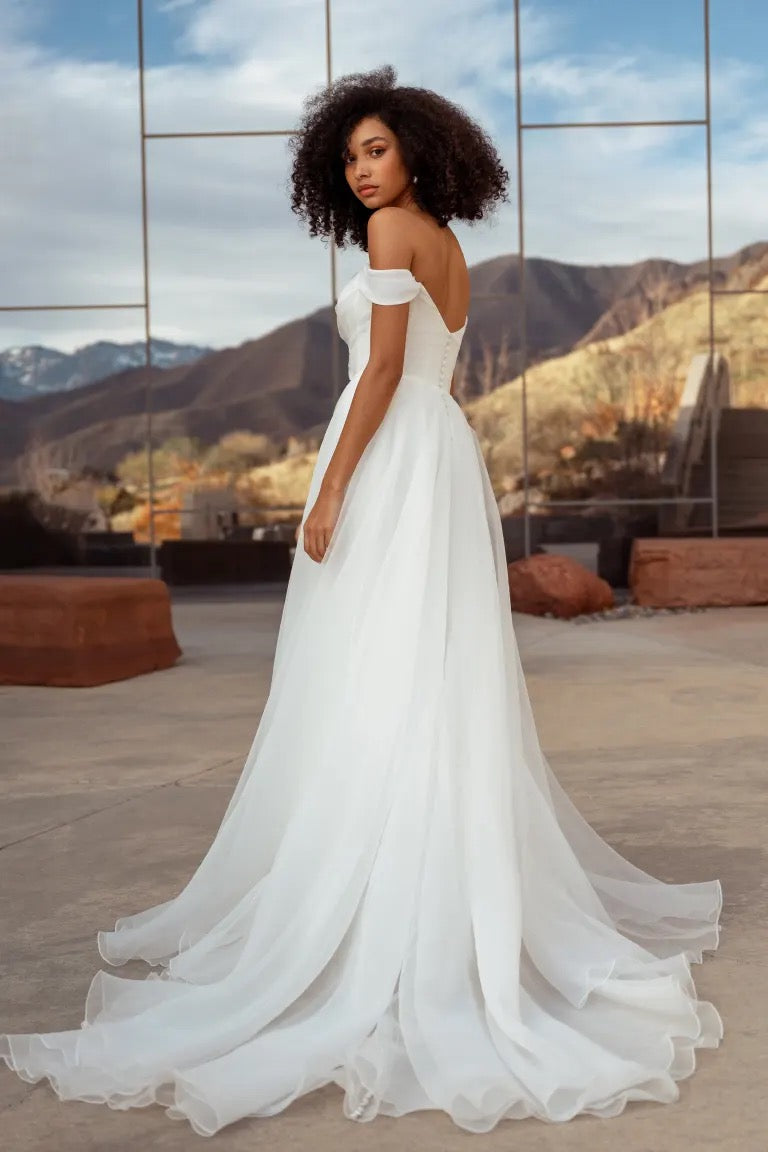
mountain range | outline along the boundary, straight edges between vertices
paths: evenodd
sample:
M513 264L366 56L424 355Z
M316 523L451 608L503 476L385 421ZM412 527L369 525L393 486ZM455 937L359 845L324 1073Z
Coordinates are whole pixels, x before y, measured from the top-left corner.
M146 364L145 342L119 343L100 341L83 347L69 353L39 345L10 347L0 352L0 399L24 400L54 392L66 392L106 378L127 369L140 367ZM150 362L155 367L163 369L190 363L209 352L209 348L192 345L180 345L162 339L152 339L150 346Z
M125 453L144 445L147 389L151 386L154 443L176 435L190 435L209 445L229 431L244 429L265 433L277 440L322 433L346 376L346 349L336 337L331 308L325 307L239 346L206 353L169 367L131 367L71 390L40 395L24 401L0 399L0 480L7 483L15 480L17 459L34 440L53 443L62 457L80 467L111 469ZM624 334L707 285L707 261L685 264L657 258L622 266L586 266L530 257L525 263L528 363L549 360L597 340ZM470 270L472 293L470 320L459 363L462 403L487 395L520 373L519 258L509 254L478 264ZM750 288L768 273L768 243L757 243L714 262L714 282L718 288ZM333 341L339 350L334 364Z

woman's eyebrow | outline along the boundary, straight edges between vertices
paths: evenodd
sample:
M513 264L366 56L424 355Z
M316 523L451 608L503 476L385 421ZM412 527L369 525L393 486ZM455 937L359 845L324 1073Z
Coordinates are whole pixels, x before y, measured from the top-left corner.
M379 140L385 143L387 142L385 138L380 136L375 136L362 141L360 147L365 147ZM342 154L343 158L351 153L351 148L346 148Z

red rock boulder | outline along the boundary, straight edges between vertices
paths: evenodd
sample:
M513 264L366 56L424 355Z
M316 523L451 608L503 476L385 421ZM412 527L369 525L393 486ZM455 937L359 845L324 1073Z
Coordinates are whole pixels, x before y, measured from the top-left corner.
M755 605L768 603L768 538L763 537L636 539L633 543L629 579L634 599L639 605L654 607L687 607Z
M162 580L144 578L13 575L0 577L0 684L70 686L93 686L172 666L181 653L172 626L168 588Z
M515 611L538 615L550 613L559 618L568 619L582 614L602 611L614 607L614 596L609 584L569 557L546 553L513 562L508 567L511 607Z

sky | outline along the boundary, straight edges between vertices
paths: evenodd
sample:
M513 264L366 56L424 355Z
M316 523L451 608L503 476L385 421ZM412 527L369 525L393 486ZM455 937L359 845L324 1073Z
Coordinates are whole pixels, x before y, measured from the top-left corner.
M138 303L143 300L136 0L0 0L0 145L4 157L0 231L0 304ZM158 337L221 347L240 343L330 302L330 252L324 241L309 238L288 208L288 137L147 140L152 332ZM706 255L705 130L695 127L526 131L524 136L525 242L527 254L578 263L616 264L657 256L686 261ZM147 122L149 132L290 129L297 123L303 99L326 82L324 0L144 0ZM705 114L703 0L646 0L641 4L601 0L528 0L522 12L523 118L526 122L622 119L698 119ZM401 82L430 86L465 106L491 134L511 175L511 198L488 223L455 227L470 264L517 250L513 3L505 0L333 0L331 39L334 76L392 62ZM768 7L763 0L711 0L715 252L721 255L768 236L768 70L762 47L768 40ZM0 347L41 342L67 351L97 339L141 339L144 314L137 309L120 312L0 312ZM339 285L356 272L364 254L346 249L338 255Z

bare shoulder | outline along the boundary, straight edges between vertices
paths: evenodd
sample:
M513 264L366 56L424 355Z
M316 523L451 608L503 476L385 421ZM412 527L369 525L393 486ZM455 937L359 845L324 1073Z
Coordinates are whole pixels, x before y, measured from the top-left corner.
M405 228L409 228L414 216L406 209L392 205L388 205L380 208L373 212L369 218L367 225L368 236L372 234L385 234L391 230L399 230Z
M463 256L463 251L460 243L458 239L450 226L446 226L445 230L452 248Z
M411 267L415 249L411 213L404 209L394 206L385 206L372 213L367 223L367 234L369 259L372 267Z

